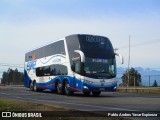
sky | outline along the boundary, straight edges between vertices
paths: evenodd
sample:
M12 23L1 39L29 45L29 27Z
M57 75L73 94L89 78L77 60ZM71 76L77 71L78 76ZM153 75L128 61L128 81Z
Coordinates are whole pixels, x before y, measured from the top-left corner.
M117 67L128 67L128 58L129 52L128 48L129 44L129 35L130 37L130 67L139 67L156 68L160 68L160 54L159 56L160 48L160 0L0 0L0 63L15 64L24 64L25 53L29 50L37 47L54 41L55 40L62 38L68 35L80 33L106 36L110 39L112 43L114 48L118 48L117 52L123 55L124 59L124 63L122 66L118 57L117 58Z

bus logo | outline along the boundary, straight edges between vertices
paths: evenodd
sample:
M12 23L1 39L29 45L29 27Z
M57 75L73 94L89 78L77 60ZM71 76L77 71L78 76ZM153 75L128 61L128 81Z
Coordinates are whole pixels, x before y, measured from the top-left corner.
M105 83L105 80L103 79L99 81L102 83Z
M36 63L36 61L29 61L27 64L27 70L35 69Z
M101 83L101 86L104 86L104 83Z

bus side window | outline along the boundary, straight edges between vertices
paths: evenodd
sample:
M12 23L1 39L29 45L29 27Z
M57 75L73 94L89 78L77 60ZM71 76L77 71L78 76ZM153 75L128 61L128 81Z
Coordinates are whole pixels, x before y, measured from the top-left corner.
M39 77L44 75L44 71L43 67L38 67L40 68L36 68L36 76Z

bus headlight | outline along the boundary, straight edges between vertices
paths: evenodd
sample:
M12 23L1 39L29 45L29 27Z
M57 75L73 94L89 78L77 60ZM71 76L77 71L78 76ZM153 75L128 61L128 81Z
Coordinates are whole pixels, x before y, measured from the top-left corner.
M84 89L88 89L88 87L87 86L83 86Z
M93 82L86 80L84 80L84 83L92 84Z

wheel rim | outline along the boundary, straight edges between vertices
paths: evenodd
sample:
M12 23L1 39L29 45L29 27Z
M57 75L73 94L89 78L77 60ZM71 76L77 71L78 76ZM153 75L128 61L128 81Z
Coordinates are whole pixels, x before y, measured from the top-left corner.
M65 93L68 94L69 94L69 84L67 82L65 85Z
M30 82L30 90L33 90L32 82Z
M57 93L61 93L61 89L60 88L61 85L58 81L57 86Z
M36 83L35 81L34 83L34 91L36 91L37 90Z

